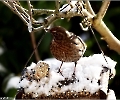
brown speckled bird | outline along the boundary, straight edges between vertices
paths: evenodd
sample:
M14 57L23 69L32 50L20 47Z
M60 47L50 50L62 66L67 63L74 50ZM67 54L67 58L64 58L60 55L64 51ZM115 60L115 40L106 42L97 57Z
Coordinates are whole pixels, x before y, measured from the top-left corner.
M87 45L86 47L86 45L81 38L77 36L71 32L68 31L64 28L60 26L55 26L57 27L54 27L50 29L50 33L53 35L53 39L51 43L50 48L52 55L57 59L61 61L62 61L61 65L58 72L60 72L62 75L61 70L61 69L63 62L75 62L75 66L73 75L75 75L75 70L77 62L83 55L86 50Z

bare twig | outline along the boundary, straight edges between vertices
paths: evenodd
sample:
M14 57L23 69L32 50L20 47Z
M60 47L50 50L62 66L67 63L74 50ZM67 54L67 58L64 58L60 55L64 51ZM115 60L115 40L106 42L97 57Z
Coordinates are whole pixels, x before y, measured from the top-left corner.
M29 11L28 10L29 16L28 29L28 30L31 34L32 30L32 26L33 28L32 23L32 6L29 0L27 0Z
M108 46L111 50L113 50L120 54L120 42L112 33L102 20L98 22L99 21L95 20L93 22L93 26L98 32L99 33L101 34L102 38L103 39L107 42Z
M103 39L108 43L108 47L113 50L119 53L120 55L120 42L112 33L102 20L107 10L110 3L110 2L111 1L105 0L104 1L96 17L94 18L93 23L93 27L101 34L102 38Z
M55 21L60 18L70 18L74 16L82 16L80 14L76 12L71 11L67 13L61 13L63 12L55 13L54 11L54 14L52 14L46 18L45 17L45 21L42 23L41 24L42 26L35 28L33 28L34 32L40 31L40 30L44 28L42 27L47 27ZM86 13L87 13L87 12L86 11ZM39 22L38 21L38 23L39 23Z
M22 15L18 10L14 4L13 5L13 6L15 10L16 11L18 16L27 24L28 24L27 20L25 19L27 19L26 15L25 17L23 13Z
M16 4L18 3L14 1L15 2L10 1L6 1L2 0L1 2L2 2L11 9L14 13L18 15L27 26L28 22L28 19L27 19L29 15L25 12L23 8ZM21 12L21 13L20 14L20 12Z
M60 4L60 0L56 0L55 3L55 9L56 7L55 12L58 13L59 12Z
M27 0L29 11L30 18L32 21L32 6L29 0Z
M89 12L94 16L95 16L95 12L93 10L89 1L90 0L85 0L86 8L87 6L88 12Z
M30 32L30 36L31 36L31 42L32 42L33 49L35 53L35 58L36 58L37 62L40 60L39 53L38 53L38 49L36 47L38 47L36 46L35 36L34 36L34 31L32 31L32 29L31 29L31 31L29 31ZM28 29L30 27L32 28L32 6L29 0L27 0L28 6L29 7L29 15L30 15L30 20L29 21L30 26L28 25ZM28 30L29 30L29 29ZM36 48L36 49L35 49Z
M45 19L43 23L42 22L42 26L35 28L33 28L34 33L35 32L39 31L44 28L47 28L51 23L52 25L52 21L53 22L57 19L59 19L55 16L57 15L52 14L46 18Z
M97 19L100 20L104 18L102 17L104 17L109 6L110 2L109 0L104 0L102 5L98 13L97 14Z
M33 16L36 15L38 15L48 14L52 14L56 11L55 10L45 9L33 9Z

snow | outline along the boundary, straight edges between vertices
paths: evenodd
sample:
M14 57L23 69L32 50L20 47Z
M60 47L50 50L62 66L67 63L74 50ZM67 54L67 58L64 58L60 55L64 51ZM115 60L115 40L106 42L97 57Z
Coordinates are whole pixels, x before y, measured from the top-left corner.
M70 4L65 4L58 10L61 11L63 13L65 13L69 11L74 11L72 12L77 11L77 7L74 5L78 2L76 1L71 1Z
M65 4L62 6L63 7L58 10L62 12L66 12L69 11L71 8L71 6L67 4Z
M115 94L113 90L109 89L108 95L106 100L116 100L116 98Z
M30 19L31 18L27 18L29 19L29 23L27 23L28 25L27 24L28 28L28 30L31 34L32 30L32 23Z
M6 93L9 89L14 88L19 88L19 84L20 78L19 76L15 76L11 78L10 78L5 89L5 91Z
M64 92L68 90L79 92L85 89L87 91L91 93L91 94L96 92L100 89L107 88L109 77L109 69L114 70L114 71L110 71L113 72L115 71L115 68L116 62L111 59L112 58L106 57L108 64L106 62L102 54L94 54L93 56L85 57L80 58L80 59L77 63L75 74L75 78L76 78L75 82L67 85L61 86L61 89L58 85L58 83L61 84L60 81L67 79L71 80L72 79L72 75L74 70L74 66L75 66L74 62L64 62L61 68L62 72L62 76L59 72L58 74L58 70L61 64L61 61L59 61L54 58L47 59L43 61L39 61L37 64L33 63L32 62L31 66L28 66L24 73L22 78L24 78L19 82L19 86L25 90L25 93L33 93L33 97L37 97L39 93L39 95L44 94L48 96L48 95L53 94L56 92L60 92L60 93ZM47 65L43 65L50 68L48 72L48 76L42 78L38 81L34 80L32 74L31 69L34 69L38 63L44 63L42 62L49 64ZM31 79L30 81L28 77L26 77L26 73L30 75ZM103 78L105 73L105 76L108 75L108 77L104 78L105 79L103 82L102 76ZM106 70L104 72L104 67L108 68L108 70ZM100 83L97 82L100 80ZM113 73L112 73L112 74L116 75ZM101 75L102 73L103 75L103 76ZM105 82L105 86L104 84Z

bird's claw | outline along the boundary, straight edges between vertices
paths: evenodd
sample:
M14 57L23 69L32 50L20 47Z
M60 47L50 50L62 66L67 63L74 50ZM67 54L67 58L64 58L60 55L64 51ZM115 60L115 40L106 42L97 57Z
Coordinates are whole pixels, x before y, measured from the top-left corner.
M63 77L62 71L59 69L57 73L60 73Z
M73 72L72 77L74 79L76 79L75 74L75 72Z

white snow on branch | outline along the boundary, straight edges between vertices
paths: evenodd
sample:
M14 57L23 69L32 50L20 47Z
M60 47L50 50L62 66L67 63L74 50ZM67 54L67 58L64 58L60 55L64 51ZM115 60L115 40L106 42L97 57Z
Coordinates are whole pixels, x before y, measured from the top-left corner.
M32 31L32 23L30 19L29 21L28 26L28 30L30 34Z
M77 11L77 7L75 5L77 3L77 1L71 1L70 4L65 4L58 10L64 13L69 11ZM71 4L71 5L70 5Z

